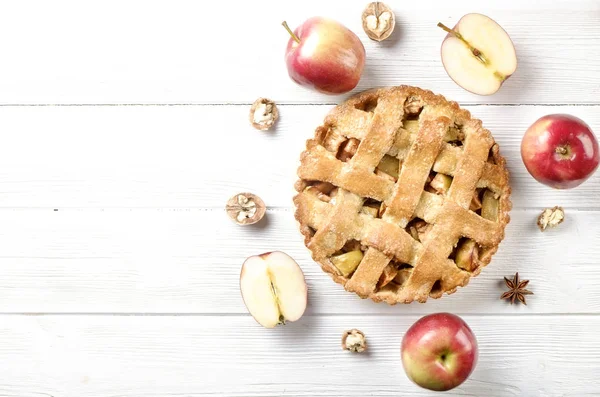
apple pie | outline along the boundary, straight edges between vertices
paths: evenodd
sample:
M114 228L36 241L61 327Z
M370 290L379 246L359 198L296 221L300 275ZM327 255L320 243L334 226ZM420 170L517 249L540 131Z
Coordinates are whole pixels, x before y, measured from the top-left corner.
M361 297L391 304L426 300L455 292L459 286L464 286L488 264L503 238L511 207L509 177L505 162L490 132L466 110L440 96L416 87L402 86L365 91L336 106L326 117L323 125L317 128L313 139L308 140L298 170L299 180L296 184L295 215L313 258L334 280Z

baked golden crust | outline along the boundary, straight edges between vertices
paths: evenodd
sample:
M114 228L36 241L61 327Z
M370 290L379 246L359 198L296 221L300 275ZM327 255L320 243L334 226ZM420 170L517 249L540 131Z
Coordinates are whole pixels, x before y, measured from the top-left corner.
M337 282L362 297L393 304L401 302L426 301L428 297L437 298L455 292L459 286L464 286L488 264L503 238L511 207L508 171L490 132L466 110L440 96L416 87L401 86L369 90L355 96L334 108L306 145L298 172L300 179L296 184L295 215L313 258ZM351 251L357 253L353 257L358 266L343 267L339 265L342 255Z

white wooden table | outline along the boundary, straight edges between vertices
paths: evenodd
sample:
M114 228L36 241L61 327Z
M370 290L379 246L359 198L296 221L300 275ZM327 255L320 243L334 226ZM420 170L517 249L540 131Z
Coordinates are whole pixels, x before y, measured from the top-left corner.
M456 312L470 324L480 343L479 364L467 383L447 395L496 396L600 396L600 172L575 191L554 191L535 182L526 171L518 154L521 137L528 125L544 114L562 112L580 116L600 134L600 3L596 0L409 1L387 0L398 16L395 36L380 44L368 40L360 26L360 14L367 1L294 1L104 0L100 1L26 0L0 3L0 281L0 396L37 397L332 396L433 396L412 384L402 371L399 348L403 332L422 315L440 311ZM291 200L300 151L328 110L346 96L328 97L304 89L289 81L283 59L288 36L279 23L285 18L293 27L313 15L333 16L355 31L364 42L368 55L366 71L357 91L376 86L407 84L428 88L460 102L493 132L508 162L512 176L514 210L506 238L491 265L456 294L422 304L387 306L359 299L331 281L310 258L293 219ZM435 25L439 20L450 26L467 12L482 12L497 20L514 39L520 63L517 72L494 97L480 97L465 92L445 75L438 52L444 33ZM247 256L271 250L284 250L301 264L309 285L309 308L301 321L273 330L262 329L246 312L238 288L240 266ZM224 204L231 194L252 190L268 204L267 221L258 228L236 226L224 215ZM278 102L281 116L276 132L262 133L252 129L247 120L249 104L262 95ZM528 306L511 306L498 299L504 289L502 278L519 271L535 293ZM342 331L355 326L365 332L370 343L370 354L352 355L339 349ZM557 229L541 234L534 223L542 207L564 205L568 220Z

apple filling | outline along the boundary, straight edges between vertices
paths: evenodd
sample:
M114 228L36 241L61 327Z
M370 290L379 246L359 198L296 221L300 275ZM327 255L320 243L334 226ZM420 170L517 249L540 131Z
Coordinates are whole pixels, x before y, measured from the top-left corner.
M399 174L400 164L400 160L394 157L390 156L386 154L382 159L378 165L375 170L375 174L382 176L394 182L397 182Z
M453 179L452 177L444 174L438 173L432 173L428 178L425 190L440 195L446 195L448 192L452 183Z
M381 219L387 210L387 204L386 206L385 202L382 202L380 206L379 211L378 217Z
M469 272L474 272L480 267L482 263L488 260L494 252L495 248L483 247L478 244L473 240L466 238L461 238L457 244L457 245L449 259L453 259L458 267Z
M356 269L362 260L364 255L361 250L352 251L331 257L331 261L344 277L350 277L351 275Z
M470 210L476 213L486 219L497 223L498 218L499 208L499 197L492 191L486 188L477 189L474 195L470 205Z
M444 136L444 141L452 145L452 146L459 147L463 146L463 142L465 139L465 135L460 125L454 124L453 126L449 127L448 131L445 137Z
M408 131L410 134L414 135L418 133L419 127L419 123L418 119L406 119L408 120L404 120L403 125L404 130Z
M411 96L406 99L404 105L404 109L405 115L407 120L418 120L419 117L422 111L424 106L424 102L422 98L415 96Z
M471 272L475 270L479 267L479 245L473 240L466 238L461 238L458 242L451 256L451 258L455 261L457 266L462 269Z
M469 210L477 213L480 214L482 206L481 198L482 192L483 189L476 189L476 191L473 196L472 201L471 201Z
M393 261L388 264L384 269L377 284L376 289L379 290L385 287L397 289L401 287L405 283L413 269L412 265L397 262Z
M499 197L489 189L484 189L482 200L482 206L480 214L483 218L494 222L498 222L499 212Z
M366 247L364 247L356 240L348 240L340 252L331 257L331 262L344 277L350 277L359 265L363 258Z
M360 143L359 139L354 138L350 138L346 140L339 146L336 157L340 160L344 162L348 161L355 155L357 150Z
M333 201L337 193L338 188L331 184L327 182L314 181L305 188L304 191L317 197L321 201L329 203Z
M374 217L375 218L381 218L382 214L380 210L384 204L383 203L373 199L366 199L360 212Z
M424 243L428 234L433 226L434 225L430 224L419 218L415 218L410 221L406 227L406 231L418 242Z

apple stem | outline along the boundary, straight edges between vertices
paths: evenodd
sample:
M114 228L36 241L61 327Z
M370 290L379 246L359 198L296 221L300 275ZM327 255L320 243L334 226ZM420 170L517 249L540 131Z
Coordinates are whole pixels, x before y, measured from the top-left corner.
M286 21L283 21L282 24L283 26L288 32L291 36L297 43L301 43L300 39L298 37L289 27Z
M562 155L567 155L569 151L567 147L563 146L558 146L555 150L557 154Z
M471 45L461 34L454 30L449 28L440 22L436 25L441 28L445 31L454 36L460 40L467 46L474 56L480 60L484 65L488 65L488 60L481 52L481 51Z
M445 31L449 33L458 36L456 37L460 36L459 34L452 29L449 28L442 23L440 22L438 22L437 26L441 28Z

